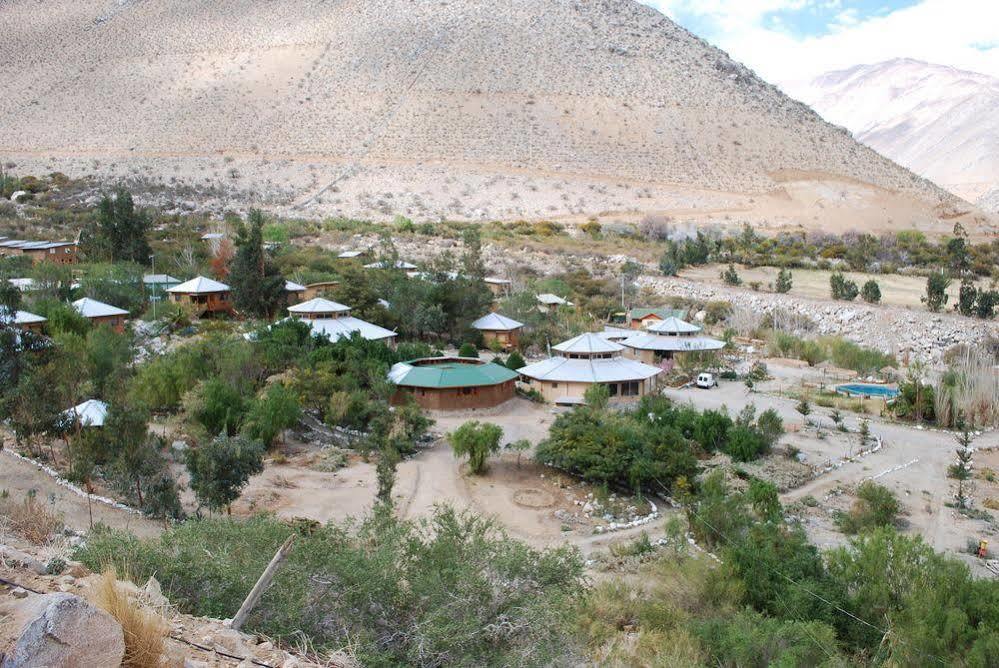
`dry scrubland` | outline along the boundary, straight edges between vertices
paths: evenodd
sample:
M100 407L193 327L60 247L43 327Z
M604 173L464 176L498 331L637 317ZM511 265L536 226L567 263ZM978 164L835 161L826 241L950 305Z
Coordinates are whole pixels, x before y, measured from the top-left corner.
M205 200L218 207L263 203L285 211L382 217L402 213L416 217L486 218L587 216L626 217L652 211L720 221L736 217L763 225L950 228L938 215L966 205L865 147L664 16L631 0L512 2L373 0L327 3L302 0L164 3L95 0L67 3L15 0L0 11L0 73L7 93L0 100L0 156L27 171L61 170L67 173L167 185L188 201Z

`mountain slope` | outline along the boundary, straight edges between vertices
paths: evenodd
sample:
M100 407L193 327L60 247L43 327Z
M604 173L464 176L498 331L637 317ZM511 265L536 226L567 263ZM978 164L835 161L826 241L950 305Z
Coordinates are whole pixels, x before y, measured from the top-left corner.
M972 201L993 186L999 185L999 79L984 75L907 59L898 59L824 74L795 93L830 121L847 127L859 140L914 171Z
M7 93L0 97L0 152L23 165L205 189L235 203L249 198L307 212L353 214L402 210L430 216L481 217L584 215L606 211L726 210L752 213L772 195L772 222L813 219L784 202L810 207L819 199L834 209L862 197L872 220L892 219L891 209L904 200L896 220L934 221L939 205L956 205L945 192L870 150L654 10L629 0L513 0L490 4L475 0L205 0L150 2L139 0L81 0L71 3L17 0L0 5L0 77ZM826 224L828 211L813 216Z

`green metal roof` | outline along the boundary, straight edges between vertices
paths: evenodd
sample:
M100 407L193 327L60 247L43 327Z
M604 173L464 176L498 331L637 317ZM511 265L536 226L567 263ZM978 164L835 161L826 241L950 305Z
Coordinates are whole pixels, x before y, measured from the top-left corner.
M498 385L517 378L518 373L492 362L483 363L463 358L441 358L435 359L416 360L395 364L389 372L389 379L394 383L401 386L437 389Z
M629 313L631 319L641 319L651 315L655 315L664 320L671 317L675 317L681 319L685 316L685 310L681 309L659 308L636 308L631 309Z

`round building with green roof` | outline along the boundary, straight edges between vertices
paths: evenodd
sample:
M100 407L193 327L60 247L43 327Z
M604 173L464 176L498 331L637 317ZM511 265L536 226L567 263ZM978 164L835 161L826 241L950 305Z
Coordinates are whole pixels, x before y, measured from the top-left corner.
M389 380L398 387L392 403L403 403L410 397L425 409L447 411L492 408L514 398L517 373L500 365L475 358L455 357L437 357L420 359L394 364L389 373Z

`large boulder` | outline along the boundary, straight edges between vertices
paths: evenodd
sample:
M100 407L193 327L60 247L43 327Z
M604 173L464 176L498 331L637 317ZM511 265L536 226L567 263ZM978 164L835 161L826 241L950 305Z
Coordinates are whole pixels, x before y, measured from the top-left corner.
M81 598L68 593L54 593L34 596L21 600L0 604L0 667L5 668L19 668L33 666L87 666L91 668L118 668L121 664L125 650L123 630L114 618Z

